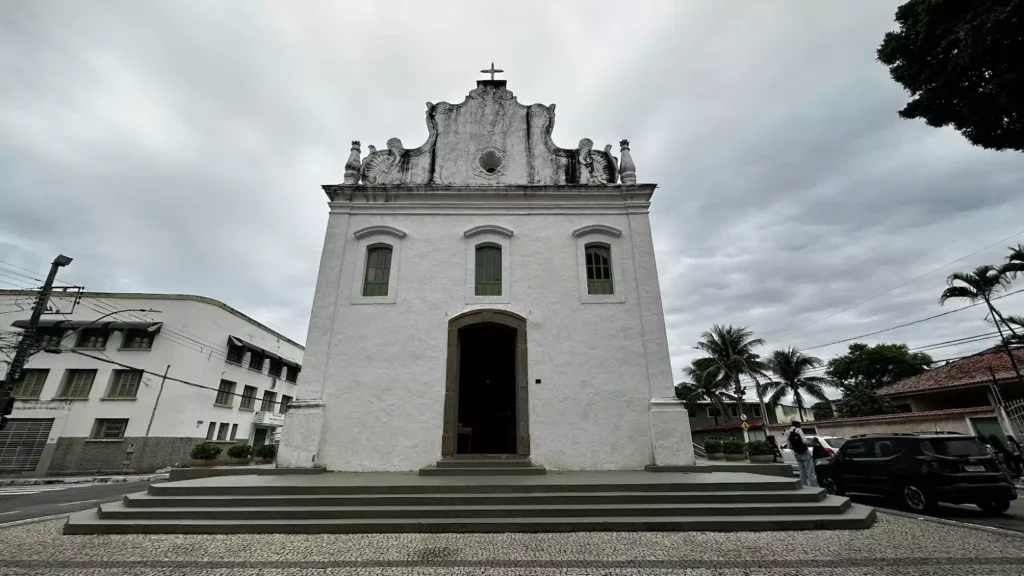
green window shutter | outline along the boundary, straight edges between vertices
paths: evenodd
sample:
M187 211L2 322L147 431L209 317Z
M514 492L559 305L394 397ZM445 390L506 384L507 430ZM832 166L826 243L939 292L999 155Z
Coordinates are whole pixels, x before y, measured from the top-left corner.
M367 253L363 292L363 297L382 296L387 296L392 252L392 248L385 246L370 247Z
M599 295L614 294L614 290L611 269L611 252L609 246L601 244L588 244L585 248L585 254L588 294Z
M476 248L475 285L475 296L500 296L502 292L502 264L501 260L502 256L500 247L492 245L484 245Z

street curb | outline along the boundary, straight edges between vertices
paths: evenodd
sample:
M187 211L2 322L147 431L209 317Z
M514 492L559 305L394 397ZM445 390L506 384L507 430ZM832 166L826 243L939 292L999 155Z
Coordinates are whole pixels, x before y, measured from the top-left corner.
M26 486L45 485L68 484L97 484L139 482L148 482L167 479L169 475L168 473L162 473L160 474L155 474L132 476L114 476L51 478L0 478L0 487L9 486Z
M906 512L887 509L876 508L874 509L880 514L887 514L915 520L920 520L948 526L987 532L1003 536L1020 539L1024 539L1024 532L1020 532L977 524L946 519L928 516L923 516Z
M0 523L0 530L23 525L36 523L63 518L67 518L71 513L63 513L61 514L51 515L39 517L18 520L5 523Z

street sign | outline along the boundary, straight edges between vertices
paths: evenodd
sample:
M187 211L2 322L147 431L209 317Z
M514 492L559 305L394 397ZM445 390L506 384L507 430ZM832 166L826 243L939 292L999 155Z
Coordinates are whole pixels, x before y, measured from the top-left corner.
M741 424L742 429L745 431L749 430L750 426L749 422L743 421Z
M740 417L741 421L745 421L744 422L747 420L747 416L745 414L741 414Z

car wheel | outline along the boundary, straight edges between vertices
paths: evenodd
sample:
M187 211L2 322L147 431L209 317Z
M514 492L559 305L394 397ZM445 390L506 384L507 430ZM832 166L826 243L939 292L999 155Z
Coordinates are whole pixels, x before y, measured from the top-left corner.
M985 512L991 514L1001 514L1006 512L1010 506L1010 500L1000 500L998 501L978 503L977 505Z
M821 479L821 487L825 489L828 494L840 496L844 495L843 491L839 487L835 480L830 477L825 477Z
M903 498L903 503L911 510L918 513L925 513L930 512L935 508L935 504L930 497L928 497L924 491L913 485L908 485L904 487L902 494Z

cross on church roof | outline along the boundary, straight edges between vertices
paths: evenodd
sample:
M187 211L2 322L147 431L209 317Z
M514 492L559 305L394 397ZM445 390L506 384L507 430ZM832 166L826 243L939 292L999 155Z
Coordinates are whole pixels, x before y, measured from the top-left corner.
M504 73L504 71L500 69L495 69L493 61L492 61L490 69L481 70L480 73L490 73L492 82L495 78L494 77L495 73Z

